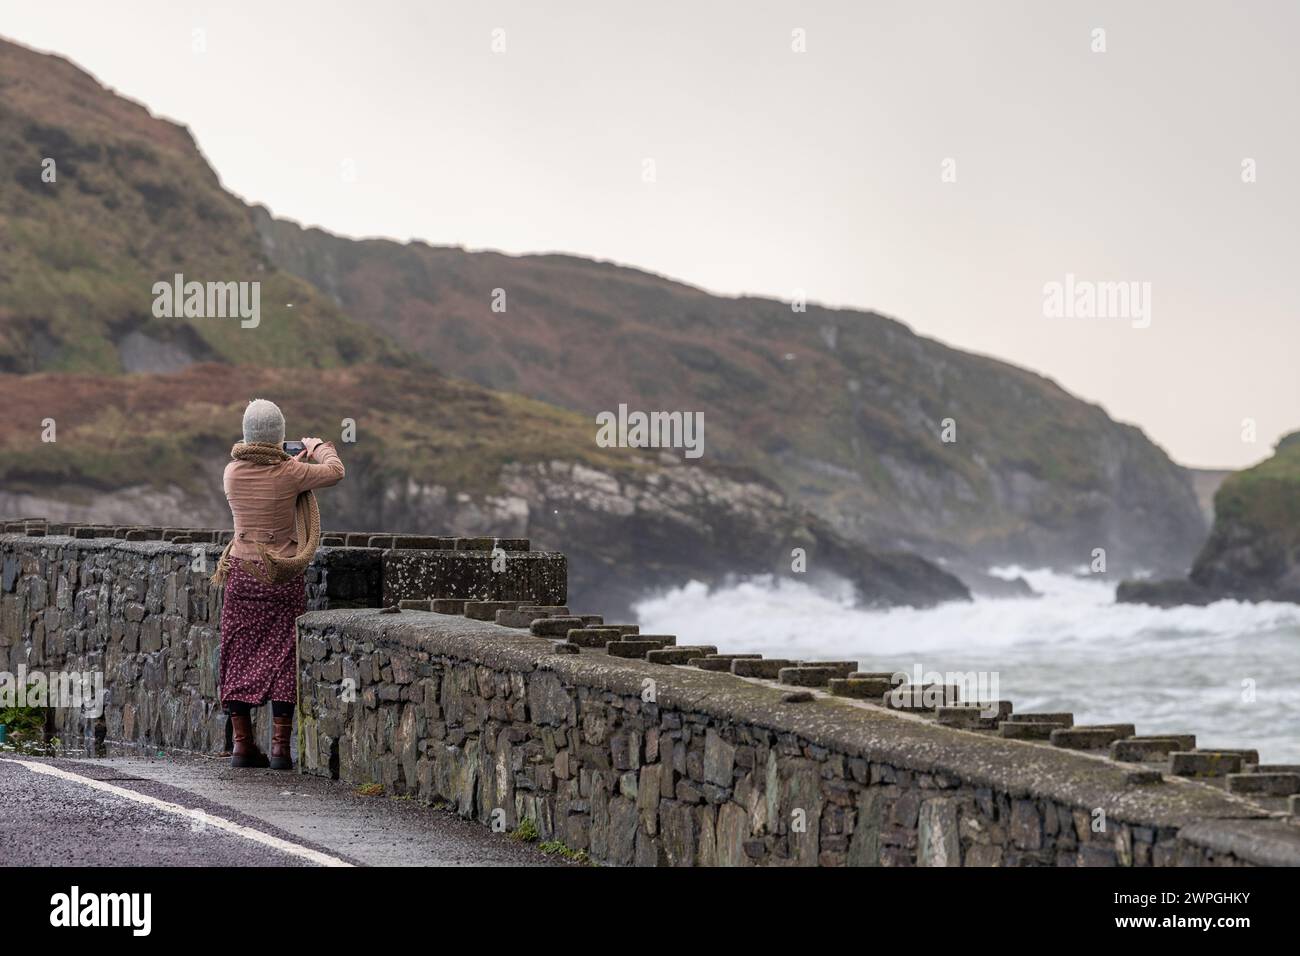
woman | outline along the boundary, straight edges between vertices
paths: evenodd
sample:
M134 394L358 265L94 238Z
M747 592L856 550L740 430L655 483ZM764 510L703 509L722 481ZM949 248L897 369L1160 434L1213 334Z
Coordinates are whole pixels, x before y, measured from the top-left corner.
M233 515L234 535L218 563L214 582L225 586L221 620L221 697L233 725L232 766L292 770L290 745L296 694L296 618L307 610L304 573L320 542L319 512L312 489L334 485L344 477L344 467L332 443L303 437L304 451L293 457L284 451L285 421L280 409L270 401L255 399L248 404L243 417L243 440L231 449L232 462L225 468L223 486ZM269 701L272 707L273 731L270 759L253 742L251 708Z

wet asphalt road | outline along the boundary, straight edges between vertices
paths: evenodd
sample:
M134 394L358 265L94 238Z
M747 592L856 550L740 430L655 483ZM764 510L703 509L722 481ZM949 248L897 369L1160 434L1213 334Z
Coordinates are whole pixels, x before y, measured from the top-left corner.
M68 866L141 865L184 866L337 866L356 865L515 866L560 865L530 845L517 843L476 823L405 800L362 796L345 784L296 774L266 770L232 770L227 762L200 757L122 758L87 760L32 758L0 754L0 860L7 865ZM55 776L41 768L73 776Z

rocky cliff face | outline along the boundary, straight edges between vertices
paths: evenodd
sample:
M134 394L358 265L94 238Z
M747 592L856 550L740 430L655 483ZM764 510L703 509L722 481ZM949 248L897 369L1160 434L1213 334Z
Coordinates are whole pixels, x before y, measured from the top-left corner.
M230 519L219 481L246 395L273 393L300 416L291 423L296 432L325 434L346 417L357 424L356 442L339 444L347 470L345 482L320 494L323 524L330 530L389 530L414 533L528 537L539 547L568 554L572 600L599 613L624 616L638 596L697 580L716 585L741 574L797 574L812 582L851 584L864 605L929 604L970 596L959 580L916 556L877 551L849 541L756 475L625 449L599 449L592 440L593 427L573 413L425 373L369 367L327 371L277 370L200 365L175 374L110 378L72 375L0 376L0 403L10 414L0 425L0 515L131 524L227 527ZM62 428L53 444L42 443L39 430L24 425L51 414ZM795 572L794 549L803 553Z
M1106 548L1110 568L1186 570L1207 529L1188 476L1136 428L1121 424L1036 374L918 336L901 323L873 313L713 295L660 276L571 256L512 256L379 240L356 241L279 220L258 206L253 210L268 261L309 282L355 319L369 323L447 372L591 414L619 407L702 411L708 424L708 456L754 470L852 539L972 562L1016 561L1074 567L1087 562L1094 548ZM506 295L506 313L490 311L496 289ZM583 343L577 365L569 343ZM955 441L942 440L948 422Z
M323 500L324 519L336 528L527 535L571 554L576 593L587 606L616 610L645 590L742 573L778 571L797 545L810 551L810 572L849 578L868 602L921 602L967 596L962 585L929 563L854 547L759 476L734 475L711 460L694 463L646 458L633 449L599 450L592 418L445 378L383 329L354 319L329 295L270 261L252 210L223 188L186 129L116 95L68 61L0 40L0 158L7 173L0 199L0 407L0 512L90 520L223 526L229 520L218 482L243 401L257 393L276 397L301 431L336 437L345 420L355 423L357 440L344 447L349 481ZM231 317L159 317L154 310L155 284L180 272L188 282L259 282L261 314L252 328ZM589 342L578 336L559 345L587 363ZM41 422L55 422L56 441L41 441ZM481 355L455 375L501 360Z
M619 515L622 503L583 511L611 530L586 535L607 584L641 557L678 575L788 564L801 528L876 600L917 599L956 593L948 579L892 554L903 548L970 567L1005 560L1075 566L1104 546L1110 567L1185 568L1205 531L1187 476L1144 436L1032 373L917 336L900 323L873 313L715 296L659 276L571 256L507 256L412 244L347 240L276 219L225 191L186 130L115 94L66 61L0 41L0 160L7 172L0 198L0 371L23 376L9 391L36 400L29 423L57 418L60 444L42 448L28 431L6 449L10 499L34 493L79 507L97 493L106 507L189 509L208 499L184 464L228 445L229 401L245 379L236 370L368 370L369 383L344 386L348 407L292 374L246 380L294 404L295 420L335 436L342 418L356 419L375 445L359 444L369 493L353 502L358 524L374 528L376 508L396 524L428 507L427 487L454 493L439 521L487 520L486 501L507 483L529 481L530 522L558 520L566 509L549 506L552 478L530 469L542 461L591 467L649 505L674 488L699 506ZM635 410L701 412L706 422L705 458L676 478L638 490L647 467L636 454L595 454L591 416L626 403ZM188 281L259 281L263 314L256 329L220 318L160 318L153 313L154 285L180 272ZM458 418L436 406L410 411L400 385L426 379L456 396ZM148 475L103 450L104 434L121 449L142 442L160 456ZM513 427L506 442L485 443L477 437L493 413L505 422L533 421L535 434ZM122 373L145 373L145 383L118 396L149 396L146 410L111 400ZM605 504L568 472L569 493ZM220 384L202 406L183 388ZM139 416L148 409L173 422L170 433ZM639 544L611 540L614 528L630 528ZM496 289L505 293L506 312L491 311ZM46 157L57 162L56 178L44 177ZM433 371L479 386L456 386ZM940 438L950 420L956 441Z
M1245 596L1300 600L1300 431L1280 440L1271 459L1225 479L1215 496L1216 519L1209 538L1193 566L1190 577L1193 582L1206 589Z
M1223 480L1214 497L1215 523L1187 578L1150 582L1127 582L1119 588L1119 601L1168 605L1185 603L1202 604L1226 598L1255 601L1270 600L1300 602L1300 431L1281 439L1270 459L1250 469L1235 473Z

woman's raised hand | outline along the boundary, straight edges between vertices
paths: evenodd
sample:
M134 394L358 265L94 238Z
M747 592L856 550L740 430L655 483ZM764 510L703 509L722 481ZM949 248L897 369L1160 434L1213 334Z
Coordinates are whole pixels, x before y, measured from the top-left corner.
M313 458L315 449L326 442L318 438L310 437L304 437L300 439L305 449L296 457L300 460Z

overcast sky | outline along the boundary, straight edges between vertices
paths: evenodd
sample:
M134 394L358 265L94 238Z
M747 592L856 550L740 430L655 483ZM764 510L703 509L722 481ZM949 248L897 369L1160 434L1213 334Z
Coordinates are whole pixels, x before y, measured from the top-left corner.
M187 126L230 190L285 217L347 235L392 237L517 252L563 251L635 265L726 294L752 293L879 310L946 342L1036 369L1144 430L1183 464L1238 467L1266 456L1275 437L1300 427L1300 133L1300 4L1289 0L1126 2L765 2L761 0L446 2L186 2L179 0L0 2L0 33L72 59L114 89ZM1149 282L1149 318L1050 318L1043 313L1045 283ZM1243 420L1256 422L1258 441L1243 442ZM1242 182L1244 161L1253 162L1255 182Z

